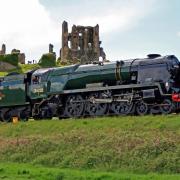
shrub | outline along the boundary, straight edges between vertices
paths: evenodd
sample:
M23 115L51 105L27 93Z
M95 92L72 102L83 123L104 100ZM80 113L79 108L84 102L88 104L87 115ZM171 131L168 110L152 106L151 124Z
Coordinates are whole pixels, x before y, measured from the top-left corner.
M55 54L51 53L46 53L48 54L43 54L40 60L39 61L39 65L42 67L52 67L56 66L56 58Z
M18 66L18 54L8 54L6 55L0 55L0 61L6 62L15 66Z

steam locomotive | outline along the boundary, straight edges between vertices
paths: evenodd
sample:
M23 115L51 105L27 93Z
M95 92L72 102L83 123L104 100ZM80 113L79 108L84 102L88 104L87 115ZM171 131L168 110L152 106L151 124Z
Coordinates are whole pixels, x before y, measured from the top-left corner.
M180 64L178 59L173 55L163 56L156 54L151 54L146 57L148 58L124 60L115 62L103 63L96 63L84 65L74 65L63 67L48 68L33 70L24 74L20 74L12 73L0 79L0 121L10 122L14 116L24 121L31 117L37 120L40 119L50 119L53 117L66 118L90 116L121 115L138 114L136 115L157 114L167 114L178 111L180 108Z

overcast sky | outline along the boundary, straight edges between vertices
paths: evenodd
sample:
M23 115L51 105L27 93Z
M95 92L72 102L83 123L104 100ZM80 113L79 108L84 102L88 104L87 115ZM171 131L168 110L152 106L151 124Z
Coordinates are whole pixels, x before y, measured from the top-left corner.
M58 57L61 44L61 23L65 20L69 22L69 28L72 24L85 25L93 25L100 24L100 38L108 59L112 60L142 57L150 53L159 53L163 55L174 54L180 59L180 0L94 0L24 0L0 0L0 23L0 44L6 43L8 53L14 48L19 49L26 54L26 59L30 60L34 59L38 60L42 54L48 52L48 44L50 43L54 44Z

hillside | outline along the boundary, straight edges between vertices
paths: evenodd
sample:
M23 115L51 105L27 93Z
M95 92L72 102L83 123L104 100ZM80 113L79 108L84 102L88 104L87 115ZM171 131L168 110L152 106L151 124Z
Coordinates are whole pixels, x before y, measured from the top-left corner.
M25 62L25 55L24 53L20 53L20 51L15 49L15 52L10 54L0 54L0 76L4 76L11 72L24 73L31 70L36 69L42 67L40 68L44 68L60 66L62 65L58 62L56 62L56 57L54 53L47 53L42 55L38 63L39 64L24 64ZM24 56L23 57L23 58L20 57Z
M11 174L15 173L17 177L23 178L37 175L41 180L48 173L54 172L52 176L57 179L79 179L79 177L90 179L119 179L116 177L123 177L125 179L145 179L149 177L159 179L178 179L180 171L180 123L178 115L171 115L167 116L126 117L114 117L74 120L30 121L25 123L11 124L0 124L0 177L5 177L10 179ZM9 172L11 168L13 171Z
M40 68L47 68L42 66L41 66L38 64L19 64L17 65L19 66L14 69L2 72L1 70L0 73L0 77L7 75L7 74L12 72L23 73L27 73L25 72ZM60 67L68 65L71 65L69 64L64 64L66 63L62 64L59 63L55 66L52 67Z
M24 73L33 69L36 69L40 67L38 64L19 64L17 68L10 70L2 72L0 72L0 76L4 76L8 74L8 73L15 72L20 73Z

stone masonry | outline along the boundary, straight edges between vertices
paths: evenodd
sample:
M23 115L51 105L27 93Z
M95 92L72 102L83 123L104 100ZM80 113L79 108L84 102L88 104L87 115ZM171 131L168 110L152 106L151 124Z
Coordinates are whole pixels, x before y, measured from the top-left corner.
M1 50L0 51L0 55L5 55L6 53L6 46L7 45L3 44Z
M60 51L60 57L62 62L65 62L70 61L74 63L80 59L82 64L90 63L94 61L98 61L100 56L101 57L102 57L104 61L106 58L103 48L100 47L101 41L99 41L99 25L94 26L96 27L88 26L78 26L74 25L73 24L71 33L68 32L68 24L65 20L62 25L62 47Z
M16 53L14 54L18 54L18 59L19 63L24 64L25 64L25 58L26 58L25 54L20 52L20 50L16 49L12 49L11 54Z

